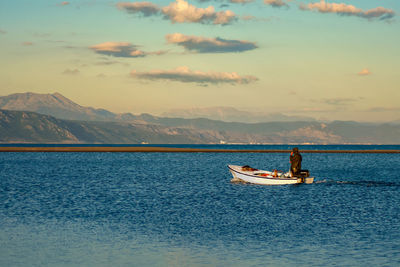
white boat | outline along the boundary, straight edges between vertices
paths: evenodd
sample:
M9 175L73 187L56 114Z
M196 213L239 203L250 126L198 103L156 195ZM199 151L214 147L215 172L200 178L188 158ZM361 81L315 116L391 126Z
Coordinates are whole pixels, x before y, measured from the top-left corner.
M227 165L233 176L232 182L245 182L254 184L265 185L284 185L305 183L309 184L313 183L314 177L291 177L289 172L285 173L277 171L268 171L255 169L248 166Z

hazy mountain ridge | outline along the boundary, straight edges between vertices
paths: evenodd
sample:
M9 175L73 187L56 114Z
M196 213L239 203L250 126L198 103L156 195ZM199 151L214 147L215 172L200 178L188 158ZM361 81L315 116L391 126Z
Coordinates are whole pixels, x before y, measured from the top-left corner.
M326 123L314 121L269 122L257 123L226 122L204 118L191 119L158 117L148 114L134 115L130 113L116 114L106 110L83 107L66 98L59 94L40 94L27 93L23 94L15 94L0 98L0 109L10 109L1 111L0 122L0 142L26 142L113 143L139 143L143 142L156 143L217 143L221 142L234 143L309 143L326 144L351 143L400 144L400 125L390 124L379 124L337 121ZM8 110L23 110L12 112ZM25 111L32 110L38 113Z
M202 118L211 120L227 122L259 123L277 121L285 122L302 121L315 121L315 119L309 117L289 116L279 113L265 114L243 111L230 107L193 108L191 109L176 109L169 112L164 112L160 117L147 114L135 115L131 113L125 113L119 114L108 111L104 109L97 109L90 107L84 107L74 102L58 93L50 94L23 93L14 94L0 97L0 109L27 111L32 111L42 114L54 116L58 118L70 120L86 120L109 121L122 121L129 122L136 121L147 122L148 120L153 121L153 117L158 118L161 122L161 118L165 118L165 121L172 121L168 119L182 119L189 120Z
M42 143L53 142L69 142L71 143L79 141L77 137L69 131L67 125L65 125L63 121L50 116L30 112L16 111L0 110L0 140L3 142L38 142Z
M270 130L265 132L251 133L241 132L233 130L229 131L208 130L192 128L170 127L160 125L116 122L84 121L75 121L58 119L51 116L25 111L0 110L0 142L6 143L19 142L42 143L111 143L132 144L145 142L157 144L166 143L218 143L222 141L228 143L313 143L326 144L349 143L363 143L396 144L400 143L400 126L384 125L377 127L373 125L362 125L351 122L335 122L330 125L313 123L299 127L292 126L284 128L280 127L273 128L278 123L266 123L261 125L267 126ZM359 130L354 129L359 126ZM391 134L386 134L389 130Z
M85 121L73 121L58 119L53 117L32 112L20 111L0 110L0 142L19 142L42 143L140 143L144 142L155 143L201 143L218 142L220 136L215 136L213 132L201 131L193 131L193 130L142 124L113 122Z
M98 120L102 121L107 120L114 120L115 114L104 109L97 109L90 107L84 107L74 102L58 93L50 94L24 93L19 93L6 96L0 97L0 109L26 111L30 111L53 116L61 119L80 120Z
M315 119L310 117L298 116L289 116L278 112L272 113L250 112L239 110L235 108L231 107L211 107L207 108L199 108L177 109L173 109L168 111L161 114L162 117L175 118L195 119L200 118L204 118L228 122L260 123L265 122L279 121L283 122L300 121L315 121Z

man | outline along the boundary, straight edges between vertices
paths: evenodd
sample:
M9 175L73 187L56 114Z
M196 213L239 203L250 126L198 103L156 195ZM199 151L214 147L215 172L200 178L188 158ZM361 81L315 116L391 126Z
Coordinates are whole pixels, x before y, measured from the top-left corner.
M297 147L295 147L291 153L290 158L291 168L290 166L290 171L292 175L293 178L293 176L297 176L300 174L301 168L302 156L301 156Z

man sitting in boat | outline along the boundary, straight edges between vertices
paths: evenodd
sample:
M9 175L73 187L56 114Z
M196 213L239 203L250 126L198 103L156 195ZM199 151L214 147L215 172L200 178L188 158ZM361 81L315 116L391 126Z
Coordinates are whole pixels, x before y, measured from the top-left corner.
M297 147L295 147L291 153L290 158L291 167L290 168L291 176L294 177L300 175L301 169L302 156L301 155Z

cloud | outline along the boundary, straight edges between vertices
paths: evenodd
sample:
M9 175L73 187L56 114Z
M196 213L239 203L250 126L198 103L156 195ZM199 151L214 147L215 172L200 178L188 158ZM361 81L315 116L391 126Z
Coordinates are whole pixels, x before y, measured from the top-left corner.
M395 12L393 10L384 8L382 7L376 7L378 8L371 9L363 12L362 17L369 19L375 18L379 18L380 20L384 20L393 18L395 16Z
M263 17L257 17L250 15L243 15L242 17L241 15L241 20L245 21L249 21L264 22L270 22L274 20L279 20L279 18L277 17L269 16L271 17L267 17L261 18Z
M253 2L255 0L229 0L229 2L234 3L238 3L245 4Z
M209 38L193 36L189 36L177 33L166 35L166 39L168 43L176 44L181 46L190 51L195 51L199 53L217 53L240 52L256 49L257 47L254 43L246 41L234 40L228 40L220 38Z
M375 107L371 108L366 110L368 112L400 112L400 107Z
M251 15L244 15L240 18L245 21L256 20L257 18L255 16Z
M245 4L254 2L256 0L227 0L227 2L235 4ZM229 7L229 4L222 4L218 7ZM199 2L209 2L212 0L196 0Z
M367 76L372 74L369 69L365 68L361 70L358 74L360 76Z
M350 104L354 102L357 102L364 99L364 98L361 97L357 98L343 98L337 97L339 98L332 98L323 100L323 102L330 105L339 106L346 105Z
M95 63L95 65L101 65L106 66L120 64L118 65L129 66L129 64L124 62L114 61L108 60L104 59L106 60L100 61Z
M0 30L0 34L6 34L7 32L1 29Z
M235 4L245 4L254 2L256 0L227 0L227 2ZM224 7L229 7L229 4L221 4L219 7L223 8ZM202 3L206 2L210 2L212 0L197 0L198 2L202 2ZM222 0L218 0L220 1Z
M76 75L80 74L80 71L77 69L72 69L74 70L68 69L67 69L61 74L70 75Z
M187 83L210 84L208 83L215 84L223 83L234 84L247 84L259 80L253 76L241 76L235 72L230 73L228 72L211 72L191 71L188 67L184 66L171 70L154 70L147 72L138 72L134 70L130 73L132 77L140 79L155 80L167 80L183 82Z
M320 113L322 112L327 113L335 112L339 111L335 108L330 108L330 109L318 107L304 107L306 108L301 108L300 111L310 113ZM299 111L297 110L290 110L293 112Z
M184 0L176 0L175 2L171 2L168 6L161 7L150 2L136 2L132 3L126 2L120 2L116 4L117 8L126 12L135 14L136 13L140 13L147 17L150 16L158 16L160 15L174 23L191 23L214 24L227 25L238 19L235 13L229 10L216 12L213 6L210 6L206 8L198 8L195 6L190 4ZM233 0L231 1L247 2L251 0Z
M229 10L224 11L216 12L213 6L210 6L206 8L198 8L190 4L184 0L176 0L176 2L173 2L168 6L162 8L162 12L165 18L170 19L174 23L200 23L207 24L211 23L224 25L229 24L237 19L235 13Z
M317 11L321 13L335 13L339 15L356 16L369 19L379 18L381 20L391 19L395 16L395 12L393 10L384 8L383 7L379 7L365 11L352 5L348 5L343 3L326 3L325 0L320 0L322 1L316 3L302 4L299 6L301 10Z
M22 45L25 46L31 46L34 44L31 42L25 41L27 42L23 42Z
M160 51L148 52L146 53L149 55L163 55L169 52L165 50L158 50Z
M137 49L136 46L131 44L132 43L124 42L106 42L89 47L89 48L99 54L107 55L117 57L128 57L132 58L143 57L147 55L148 53L142 51Z
M290 6L284 1L286 0L264 0L264 3L268 5L271 5L273 7L286 7Z
M62 6L68 5L71 3L67 1L64 1L59 4Z
M157 5L150 2L136 2L132 3L124 2L119 2L121 3L117 3L117 7L121 10L125 10L126 12L135 14L136 13L142 13L145 17L150 16L158 14L160 11L160 7L157 6Z

